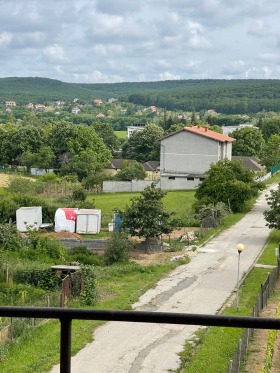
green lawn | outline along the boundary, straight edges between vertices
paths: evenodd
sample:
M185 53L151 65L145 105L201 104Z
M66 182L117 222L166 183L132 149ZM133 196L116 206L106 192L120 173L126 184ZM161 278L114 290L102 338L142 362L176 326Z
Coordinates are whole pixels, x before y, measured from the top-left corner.
M95 201L95 208L101 209L102 213L102 224L105 228L112 219L112 213L114 209L124 210L126 206L130 204L130 198L139 196L139 193L103 193L101 194L93 194L88 196L87 199ZM168 192L163 201L169 212L174 211L176 218L183 220L183 225L190 225L188 224L190 221L191 207L194 201L194 195L195 191L172 191Z
M122 139L126 139L127 133L127 131L114 131L115 135L119 138Z

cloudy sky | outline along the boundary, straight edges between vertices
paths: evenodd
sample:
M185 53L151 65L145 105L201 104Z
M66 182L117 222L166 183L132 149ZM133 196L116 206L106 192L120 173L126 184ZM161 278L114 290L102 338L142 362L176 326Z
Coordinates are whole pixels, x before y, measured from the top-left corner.
M236 78L280 78L280 29L279 25L280 13L279 1L275 0L112 0L0 0L0 77L19 76L37 76L57 79L68 82L98 83L132 81L152 81L173 79Z

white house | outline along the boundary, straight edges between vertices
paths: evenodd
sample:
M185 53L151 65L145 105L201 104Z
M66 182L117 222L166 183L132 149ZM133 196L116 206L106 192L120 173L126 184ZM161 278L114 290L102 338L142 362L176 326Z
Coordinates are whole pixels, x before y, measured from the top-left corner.
M210 165L226 158L231 159L232 153L232 143L235 139L200 126L195 126L191 127L186 127L165 137L161 141L160 168L160 181L161 189L166 190L176 190L193 189L206 178L205 172L210 168Z

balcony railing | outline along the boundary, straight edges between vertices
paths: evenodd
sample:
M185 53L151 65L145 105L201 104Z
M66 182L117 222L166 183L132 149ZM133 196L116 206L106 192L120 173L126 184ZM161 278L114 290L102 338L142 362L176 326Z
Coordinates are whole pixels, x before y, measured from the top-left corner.
M230 327L265 329L273 329L280 330L280 319L274 318L246 317L197 314L172 313L160 312L125 311L103 310L75 309L47 308L20 307L0 307L0 317L35 318L58 319L61 325L60 336L60 373L71 373L71 332L72 320L76 319L83 320L119 321L126 322L152 323L173 324L192 325Z

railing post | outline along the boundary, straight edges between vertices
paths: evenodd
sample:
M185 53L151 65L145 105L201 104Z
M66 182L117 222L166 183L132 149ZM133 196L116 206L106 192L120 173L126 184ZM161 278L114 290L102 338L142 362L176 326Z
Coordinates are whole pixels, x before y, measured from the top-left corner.
M71 373L71 333L72 319L65 318L67 319L60 319L61 327L60 351L60 373Z

